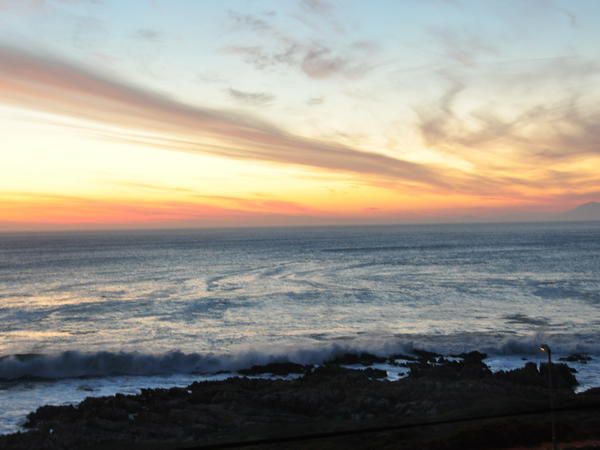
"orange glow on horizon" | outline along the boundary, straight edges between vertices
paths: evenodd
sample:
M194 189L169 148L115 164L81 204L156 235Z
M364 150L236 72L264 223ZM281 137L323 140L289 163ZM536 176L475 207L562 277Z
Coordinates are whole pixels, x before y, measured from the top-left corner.
M188 104L57 57L0 45L0 129L3 139L0 155L0 230L91 227L161 227L381 223L483 219L532 220L599 198L600 192L600 158L594 151L595 139L593 123L583 115L565 108L531 108L522 120L517 109L513 110L518 125L506 121L490 112L453 110L453 91L440 103L419 114L419 127L404 127L401 135L381 136L366 128L353 133L300 133L263 119L259 114ZM352 111L337 110L340 119L352 120Z

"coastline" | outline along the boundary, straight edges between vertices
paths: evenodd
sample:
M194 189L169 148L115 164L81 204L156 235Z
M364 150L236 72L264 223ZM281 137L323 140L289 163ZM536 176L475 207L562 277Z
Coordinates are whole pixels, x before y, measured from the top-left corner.
M523 412L548 408L547 369L544 364L527 363L521 368L493 373L484 362L485 354L472 352L448 358L432 352L415 350L411 355L378 356L368 353L349 353L338 356L319 366L280 362L254 366L238 371L238 377L217 381L195 382L184 388L144 389L138 394L88 398L76 406L43 406L28 416L25 432L0 436L0 448L72 449L137 448L173 448L270 436L292 435L371 426ZM489 430L489 424L469 425L469 439L480 439L482 430L503 437L503 448L541 442L548 428L544 417L519 421L503 419ZM553 373L557 392L557 407L569 407L600 403L600 387L575 394L576 377L566 363L556 362ZM569 414L561 419L563 436L572 440L600 438L595 430L600 430L600 412ZM444 448L445 443L461 437L455 431L462 429L462 424L437 433L434 443L421 431L401 432L407 444L418 439L420 448ZM318 444L314 442L295 448L347 448L348 436ZM354 439L353 448L368 448L373 439L384 439L378 447L386 448L384 436L395 435L389 432ZM407 375L391 382L387 378L388 372L376 367L392 363L409 371ZM529 427L527 433L522 432L523 425Z

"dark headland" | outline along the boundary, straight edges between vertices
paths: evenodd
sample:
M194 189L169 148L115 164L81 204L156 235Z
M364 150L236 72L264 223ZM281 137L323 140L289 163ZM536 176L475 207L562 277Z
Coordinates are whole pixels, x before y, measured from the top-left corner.
M580 205L574 208L564 212L559 215L558 218L560 220L577 221L596 221L600 220L600 202L589 202Z
M111 450L190 448L230 442L343 431L339 436L290 442L265 443L245 448L294 449L416 449L550 448L550 414L527 414L549 408L548 366L529 363L516 370L492 373L484 362L484 354L473 352L448 359L430 352L417 352L411 356L402 355L386 358L368 354L346 354L318 367L281 363L253 367L240 372L240 376L222 381L196 382L184 388L142 390L140 394L90 398L75 406L45 406L30 414L25 425L26 431L0 437L0 448L8 450L16 449ZM573 390L578 381L566 362L553 365L557 434L562 448L600 448L600 387L576 394ZM375 368L356 370L343 367L351 364L369 366L378 363L396 363L401 357L410 370L409 375L396 381L386 381L386 372ZM359 433L362 428L394 426L438 421L449 421L444 424ZM277 375L298 374L294 380L256 379L251 376L267 373ZM459 422L455 419L500 416L490 419Z

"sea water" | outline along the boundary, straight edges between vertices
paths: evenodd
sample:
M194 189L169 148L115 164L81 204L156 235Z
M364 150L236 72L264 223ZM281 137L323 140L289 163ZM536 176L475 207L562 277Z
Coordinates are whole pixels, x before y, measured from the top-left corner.
M88 396L138 392L141 387L183 386L199 379L216 379L249 365L279 360L316 364L344 351L365 350L384 355L420 348L450 354L476 349L489 353L486 361L493 370L521 366L525 360L540 362L539 344L549 344L557 358L574 352L587 353L593 358L588 364L575 363L582 389L600 385L600 223L550 223L546 224L501 224L243 229L0 234L0 433L16 431L28 413L41 405L76 402ZM405 375L402 370L389 367L391 380Z

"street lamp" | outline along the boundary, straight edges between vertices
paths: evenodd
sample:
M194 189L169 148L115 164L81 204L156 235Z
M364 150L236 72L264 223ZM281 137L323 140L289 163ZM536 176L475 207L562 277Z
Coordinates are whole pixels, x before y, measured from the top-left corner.
M549 378L550 398L551 416L552 438L553 450L558 450L557 442L556 437L555 414L555 407L554 390L552 372L552 353L550 348L547 344L543 344L539 347L541 351L547 354L548 360L548 374Z

